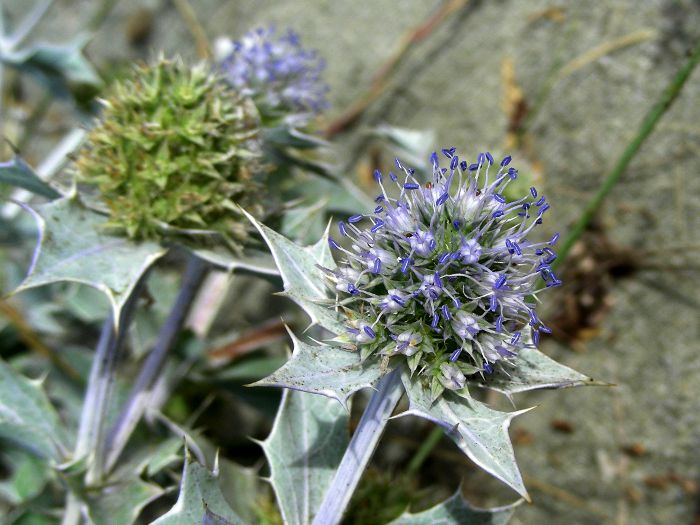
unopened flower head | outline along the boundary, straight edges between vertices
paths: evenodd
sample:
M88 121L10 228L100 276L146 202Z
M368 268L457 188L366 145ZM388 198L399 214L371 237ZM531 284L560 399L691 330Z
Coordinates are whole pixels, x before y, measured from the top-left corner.
M285 112L317 113L326 108L328 104L325 97L328 87L321 79L321 74L325 67L325 62L318 56L316 51L302 48L299 36L290 30L285 34L277 34L275 27L257 29L248 33L238 41L220 41L218 54L222 69L229 83L244 94L250 96L268 108Z
M507 201L502 192L519 175L506 156L497 167L491 153L481 153L473 163L460 159L453 148L442 151L447 163L442 166L436 153L431 156L433 180L422 186L413 171L396 160L396 171L385 176L377 170L374 175L381 191L376 198L376 207L371 213L354 215L339 223L339 234L348 241L329 240L330 245L340 254L338 268L325 270L331 287L338 294L338 306L347 316L348 330L340 339L360 350L363 360L373 356L405 356L411 371L430 375L445 388L457 390L465 386L467 376L477 373L488 375L505 362L511 361L523 347L538 345L540 334L550 332L535 312L534 298L542 281L546 288L561 284L550 267L556 256L553 250L558 234L545 241L535 240L535 231L550 207L545 198L533 187L527 195L517 201Z
M247 239L250 227L237 206L242 206L258 217L263 212L260 175L265 171L259 160L262 151L259 115L253 102L230 89L204 65L189 67L181 61L161 58L153 64L136 67L128 78L116 83L106 97L102 116L88 135L84 146L76 156L73 169L80 182L95 186L110 215L109 225L136 239L159 239L166 235L186 238L188 242L217 242L220 237L235 250Z

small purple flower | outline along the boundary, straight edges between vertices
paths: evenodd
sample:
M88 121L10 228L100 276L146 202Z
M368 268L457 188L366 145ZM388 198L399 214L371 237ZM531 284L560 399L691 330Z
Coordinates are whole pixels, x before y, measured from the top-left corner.
M325 67L325 62L320 58L315 50L310 51L302 48L299 36L290 29L286 34L278 34L274 27L256 29L247 33L238 42L222 39L217 43L219 63L226 79L233 87L263 104L270 109L311 114L317 113L327 108L328 104L325 97L329 87L321 80L321 74Z

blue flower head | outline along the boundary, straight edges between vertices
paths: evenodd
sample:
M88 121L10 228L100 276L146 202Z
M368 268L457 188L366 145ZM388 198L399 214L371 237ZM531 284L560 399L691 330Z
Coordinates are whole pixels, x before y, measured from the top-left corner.
M487 375L514 358L523 347L537 345L541 334L551 331L537 317L534 300L543 281L544 289L561 284L550 267L556 256L553 249L559 234L546 241L534 240L535 234L550 206L534 187L521 200L509 201L503 197L504 190L519 175L506 156L497 167L491 153L481 153L473 163L460 159L453 148L441 150L447 162L443 166L435 152L431 157L433 173L431 181L423 185L414 176L414 171L396 160L396 171L385 176L377 170L374 175L381 191L376 198L376 207L371 213L352 216L338 224L342 244L331 237L328 242L340 255L337 269L324 269L337 298L337 307L346 314L348 330L340 340L359 351L364 360L372 356L405 357L411 370L437 378L444 388L456 390L463 388L469 375L481 373Z
M227 81L244 95L250 96L259 103L272 110L300 113L311 115L319 112L328 106L325 96L329 87L322 81L321 74L325 67L325 62L320 58L315 50L305 50L301 45L299 36L291 30L284 34L277 34L275 27L257 29L248 33L238 41L232 42L225 46L220 59L221 67Z

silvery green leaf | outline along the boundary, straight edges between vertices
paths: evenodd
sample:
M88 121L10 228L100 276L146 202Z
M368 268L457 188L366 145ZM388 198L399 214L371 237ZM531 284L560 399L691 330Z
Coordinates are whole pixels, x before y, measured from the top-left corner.
M89 39L86 35L81 35L68 44L57 45L38 43L26 48L15 51L6 50L0 57L1 61L33 76L40 82L45 84L49 90L57 96L68 97L77 88L87 87L93 91L101 85L101 81L95 70L83 55L82 50Z
M261 479L257 468L244 467L233 462L219 457L219 471L220 475L219 480L222 493L232 509L244 520L249 523L255 523L258 509L256 505L261 486Z
M429 509L414 514L407 512L388 525L506 525L512 516L516 508L523 500L510 505L491 509L480 509L472 507L462 496L460 490L447 500Z
M0 183L22 188L41 196L51 199L61 198L61 194L54 189L40 178L26 162L17 155L12 160L0 163Z
M373 130L372 135L388 142L396 156L400 157L410 166L424 170L428 168L426 162L435 144L435 132L432 130L419 130L386 125L382 125Z
M358 354L335 346L325 345L313 345L303 342L290 332L293 342L293 353L291 358L279 369L271 375L253 384L252 386L278 386L323 395L338 400L343 406L347 406L347 399L355 392L361 389L374 386L379 379L382 373L379 366L370 364L366 366L361 362Z
M90 491L86 500L88 518L93 525L133 525L144 507L163 494L163 488L134 477L134 479L106 485L102 490L96 492Z
M178 498L174 506L164 515L154 521L150 525L194 525L206 522L208 510L216 517L225 520L223 523L235 525L241 525L245 523L230 507L221 492L218 471L211 472L205 467L194 461L188 456L185 463Z
M330 147L330 143L318 136L310 135L290 126L283 125L271 128L263 128L263 139L268 143L276 146L289 147L297 149L308 149L325 148Z
M334 475L349 441L348 432L349 412L333 399L304 392L285 390L271 433L265 441L261 443L271 469L270 481L274 489L285 525L306 525L310 524Z
M327 202L324 200L316 200L313 204L306 206L295 206L284 213L280 230L283 235L301 242L310 242L323 236L326 223Z
M5 362L0 360L0 436L40 456L60 463L66 458L70 443L57 413L45 393L40 382L28 379L17 372Z
M345 328L339 315L325 304L329 299L324 274L317 266L336 267L327 244L328 232L314 245L305 247L299 246L293 242L260 223L248 213L244 212L258 230L270 249L284 283L284 295L288 296L303 308L310 317L313 322L336 334L344 332Z
M4 447L0 454L0 460L3 466L3 476L0 482L0 501L6 502L14 506L26 503L40 494L51 476L51 471L46 461L27 451L11 447Z
M236 255L232 253L224 248L203 248L192 250L195 255L209 262L218 268L230 272L239 271L269 275L279 275L279 271L275 265L274 260L269 253L260 250L250 249L244 250L241 255Z
M53 201L30 211L37 222L39 233L38 243L28 275L15 292L60 281L72 281L89 285L103 292L109 300L114 313L114 318L118 320L120 311L141 276L167 250L154 242L135 242L123 237L108 235L103 228L107 218L85 207L76 193L68 197Z
M409 409L401 415L415 415L432 421L445 429L446 433L473 462L511 487L523 497L528 498L515 458L514 452L508 433L509 424L513 418L527 410L509 413L493 410L478 401L459 396L450 391L446 391L435 401L431 402L432 397L429 389L418 380L412 380L405 371L402 377L409 401Z
M512 363L502 362L504 371L499 370L482 380L475 381L480 386L501 392L507 395L538 389L552 389L588 385L604 385L591 378L559 363L550 358L535 348L524 348L519 351L517 356L512 359Z

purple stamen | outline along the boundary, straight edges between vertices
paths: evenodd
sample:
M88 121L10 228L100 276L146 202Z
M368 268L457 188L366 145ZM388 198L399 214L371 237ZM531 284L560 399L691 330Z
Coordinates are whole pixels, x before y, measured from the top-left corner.
M486 158L488 159L489 165L493 165L494 163L494 159L490 152L486 151L485 154Z
M511 163L512 158L511 156L507 156L503 158L500 164L501 167L504 167Z
M492 310L494 313L497 309L498 303L497 299L495 295L492 295L491 294L489 302L490 301L489 307L491 312Z
M441 312L445 320L450 320L451 318L451 316L448 308L447 305L443 305L441 308Z
M381 182L382 180L382 175L380 170L379 169L375 169L373 173L374 178L377 182Z
M349 216L348 221L350 223L356 223L362 220L364 216L362 215L354 215L350 217Z
M499 289L505 284L506 280L506 276L502 274L501 274L495 282L494 287L495 289Z
M450 361L453 362L457 361L458 358L462 351L462 348L458 348L457 350L453 351L449 358Z
M363 329L363 330L367 335L368 336L373 339L376 337L376 333L372 330L372 328L368 326L364 326Z
M342 237L343 236L347 236L347 231L345 225L346 224L342 221L339 221L338 226L339 231Z
M379 230L384 227L385 223L381 220L377 220L376 224L369 230L373 233L375 233Z
M340 247L336 241L331 237L329 237L328 240L328 242L331 248L335 249L339 249Z
M448 192L444 192L436 201L437 206L438 205L442 205L443 204L447 201L449 197L449 193Z
M536 198L538 194L536 189L534 186L530 188L530 192L533 198Z
M550 246L554 246L556 244L560 237L560 233L559 232L555 232L551 239L547 242Z
M420 187L418 184L414 183L406 183L402 186L407 190L415 190L419 188Z

